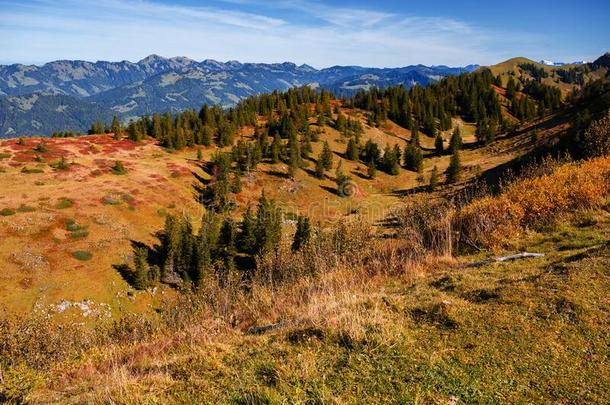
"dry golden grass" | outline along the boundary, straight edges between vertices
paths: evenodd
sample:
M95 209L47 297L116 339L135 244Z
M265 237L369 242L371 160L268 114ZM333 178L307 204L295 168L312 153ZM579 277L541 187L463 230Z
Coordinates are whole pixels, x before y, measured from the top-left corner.
M462 237L468 244L485 248L500 248L520 237L525 230L561 221L566 214L583 209L597 209L608 203L610 195L610 158L606 157L579 163L569 163L556 168L549 174L538 177L519 180L507 186L500 196L485 197L473 202L461 210L457 219Z
M399 246L369 246L371 254L362 266L343 262L313 278L304 277L279 287L258 284L250 294L234 297L232 307L224 314L209 302L218 301L214 286L200 296L185 296L169 301L152 324L137 315L103 330L103 338L84 338L49 328L48 347L63 349L38 357L38 362L12 364L5 371L2 395L35 403L200 403L407 402L602 402L610 385L603 361L607 353L608 302L599 299L610 285L607 234L610 221L606 212L593 212L596 221L577 226L567 225L522 241L528 249L547 252L547 257L521 263L491 265L478 269L458 269L454 260L429 259L416 266L404 265L397 274L387 272L388 264L399 270L402 260ZM255 336L242 333L249 324L301 320L282 330ZM15 361L33 352L13 350ZM21 333L36 333L34 322ZM70 346L72 341L86 343L81 346ZM563 245L567 237L573 245Z

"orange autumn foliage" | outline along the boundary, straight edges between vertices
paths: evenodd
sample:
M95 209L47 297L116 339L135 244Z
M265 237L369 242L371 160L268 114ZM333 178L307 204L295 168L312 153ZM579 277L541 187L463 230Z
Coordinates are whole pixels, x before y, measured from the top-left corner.
M554 169L552 173L544 176L519 180L511 184L498 196L488 196L474 201L461 210L457 218L457 225L460 230L462 241L467 245L494 249L501 248L528 229L552 223L568 213L583 209L592 209L599 208L606 204L610 194L610 157L603 157L583 162L565 164Z

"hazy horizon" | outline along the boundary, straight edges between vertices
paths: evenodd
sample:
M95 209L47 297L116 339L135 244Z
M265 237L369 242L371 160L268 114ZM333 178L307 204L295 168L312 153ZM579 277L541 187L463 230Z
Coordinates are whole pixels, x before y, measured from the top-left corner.
M0 0L0 46L3 50L0 64L42 64L57 60L116 61L137 61L151 54L185 56L198 61L208 59L254 63L281 63L285 61L321 68L338 65L354 65L372 67L398 67L421 64L428 65L466 66L470 64L491 65L516 56L565 62L593 60L608 50L609 27L605 20L610 13L610 5L600 1L583 1L576 9L571 1L544 2L508 1L483 7L472 1L454 2L441 0L432 4L409 4L399 1L388 1L374 6L362 1L286 0L267 2L260 0L157 1L133 0L95 2L91 0L28 0L24 1Z

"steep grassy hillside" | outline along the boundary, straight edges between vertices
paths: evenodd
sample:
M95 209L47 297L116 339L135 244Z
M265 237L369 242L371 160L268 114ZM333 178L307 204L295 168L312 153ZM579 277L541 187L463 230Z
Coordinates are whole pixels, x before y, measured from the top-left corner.
M610 214L606 192L604 209L557 212L561 220L531 230L526 236L512 241L516 248L546 254L540 258L470 267L466 265L484 258L482 254L457 258L431 258L417 265L403 263L398 244L391 249L374 249L375 260L359 266L336 267L317 278L277 290L272 299L263 289L233 307L230 317L213 317L214 310L192 297L161 313L166 326L157 330L148 323L129 320L115 326L108 343L98 347L91 338L81 338L77 356L67 356L60 350L52 350L48 356L65 359L46 368L41 357L14 366L4 373L4 398L28 399L33 402L155 402L172 403L195 402L266 403L301 402L435 402L605 402L610 385L608 375L610 302L605 295L610 285ZM251 317L258 325L280 321L288 322L284 328L259 335L249 335L239 322ZM554 182L555 173L531 187L532 195ZM576 174L588 169L565 165L558 173L568 168ZM20 335L24 338L36 330L34 323ZM591 164L607 167L607 159ZM27 351L15 358L29 359Z

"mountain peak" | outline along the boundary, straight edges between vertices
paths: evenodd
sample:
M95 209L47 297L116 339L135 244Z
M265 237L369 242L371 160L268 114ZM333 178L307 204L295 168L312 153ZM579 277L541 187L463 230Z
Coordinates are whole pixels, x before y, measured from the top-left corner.
M313 72L317 71L317 69L307 64L300 64L302 65L298 66L299 69L304 71Z
M156 63L162 61L166 61L167 59L163 57L156 54L152 54L137 62L137 64L149 64Z

